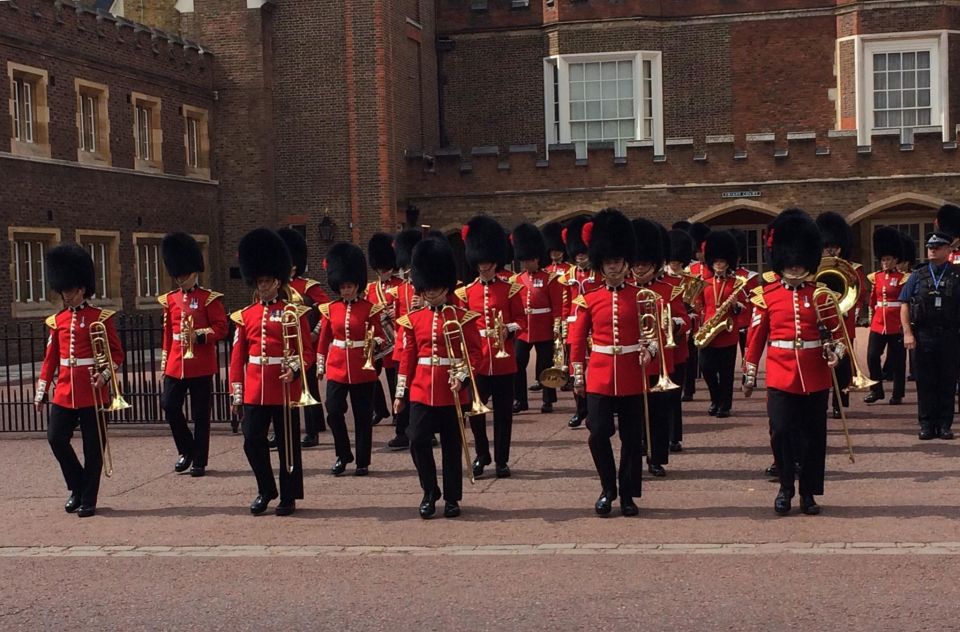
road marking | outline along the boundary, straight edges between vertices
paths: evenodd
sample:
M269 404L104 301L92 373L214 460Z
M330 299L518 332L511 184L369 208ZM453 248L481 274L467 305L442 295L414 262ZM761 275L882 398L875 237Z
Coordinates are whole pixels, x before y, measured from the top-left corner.
M170 546L160 545L5 546L0 548L0 557L26 558L37 557L299 557L352 556L376 557L385 556L461 556L562 555L755 555L786 554L811 555L960 555L960 542L784 542L776 543L563 543L521 544L416 546L261 545Z

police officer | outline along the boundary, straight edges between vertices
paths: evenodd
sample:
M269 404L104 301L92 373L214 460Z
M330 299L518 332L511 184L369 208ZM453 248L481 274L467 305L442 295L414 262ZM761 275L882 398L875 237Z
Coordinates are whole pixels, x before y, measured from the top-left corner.
M960 271L948 261L952 250L953 235L939 230L929 234L926 243L928 264L919 266L911 275L900 294L901 314L905 349L915 349L913 368L916 378L918 396L919 440L929 440L934 438L953 439L952 426L954 411L953 400L958 374L957 355L960 349Z

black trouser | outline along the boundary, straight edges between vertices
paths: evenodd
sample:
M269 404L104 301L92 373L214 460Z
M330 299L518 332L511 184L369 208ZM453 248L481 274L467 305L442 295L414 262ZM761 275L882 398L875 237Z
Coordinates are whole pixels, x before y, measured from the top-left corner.
M401 399L404 405L401 411L394 416L395 424L395 433L397 437L406 436L409 425L410 413L409 390L409 386L406 390L406 394Z
M960 352L960 338L956 332L948 330L926 331L918 329L915 333L917 344L915 352L914 365L918 399L918 415L921 430L937 432L951 429L954 415L954 396L958 374L958 352Z
M746 344L747 340L747 334L748 330L745 328L739 330L739 335L738 344L741 356L745 355Z
M274 478L267 438L271 422L277 440L279 459L279 491L281 501L289 501L303 498L303 477L299 436L299 409L290 408L291 420L291 433L293 448L293 470L289 475L286 470L287 459L285 433L283 420L284 406L243 405L242 429L244 436L244 451L257 481L258 493L268 497L277 495L277 486Z
M707 347L700 350L700 366L704 380L708 387L712 404L717 407L718 411L731 411L737 350L737 344L725 347Z
M588 409L587 427L590 433L588 444L604 490L616 494L619 486L619 494L623 497L633 498L642 496L643 452L642 448L643 426L643 410L642 395L636 395L616 397L588 393L586 397ZM619 474L613 452L611 437L619 430L621 449ZM614 424L614 414L618 420Z
M190 458L195 467L206 467L208 462L210 427L210 399L212 387L212 376L177 379L165 375L161 403L179 454ZM184 412L184 404L188 391L191 399L191 415L195 431L191 434Z
M79 492L82 506L96 507L103 463L103 458L94 406L72 410L52 403L48 418L47 438L52 451L60 466L66 485L71 492ZM73 433L79 424L81 432L85 465L81 465L71 444Z
M693 336L688 336L686 343L688 346L688 357L686 361L686 370L682 386L683 396L688 398L692 398L696 391L696 381L699 376L699 349L694 343Z
M372 439L372 407L374 390L379 382L369 382L357 384L347 384L328 379L326 385L326 397L327 419L334 441L336 456L345 463L353 462L354 457L351 451L350 440L345 421L345 415L347 411L347 397L349 393L354 420L355 438L357 451L356 460L358 468L369 467L371 455Z
M825 390L807 394L794 394L768 387L767 394L767 408L770 421L771 441L775 455L775 461L779 467L780 487L792 497L794 493L795 466L798 462L801 467L799 483L800 495L823 495L827 434L826 408L829 390Z
M853 349L847 351L847 354L840 360L835 368L837 379L837 383L840 389L841 398L839 402L837 398L836 389L831 389L832 395L832 405L834 410L838 410L841 402L844 408L849 407L849 389L852 379L852 367L850 354L856 351Z
M433 435L439 432L441 445L442 461L443 496L446 501L459 502L462 497L462 484L463 468L460 429L454 406L435 407L415 402L410 404L409 426L407 430L412 458L418 473L421 487L425 494L431 493L437 486L436 463L432 446Z
M650 415L650 431L652 436L650 440L650 457L648 461L651 465L666 465L669 460L669 445L671 437L670 417L671 413L670 392L650 392L648 404ZM647 441L646 432L646 424L644 423L641 429L645 443ZM651 388L657 382L656 376L649 378ZM641 411L641 421L644 413Z
M315 435L325 430L326 426L322 402L321 404L304 408L304 425L305 434L311 435ZM316 365L313 365L306 370L305 379L307 387L311 395L320 403L321 399L318 381L316 373Z
M537 378L546 369L552 366L553 346L553 340L531 343L518 339L515 343L515 353L517 361L518 370L514 385L514 400L524 406L528 406L527 385L527 371L532 347L536 350L536 356L535 368ZM544 386L542 390L542 399L544 403L553 403L557 401L556 389Z
M682 442L683 436L682 401L681 403L682 391L682 387L667 392L669 403L668 407L670 412L669 417L670 439L670 443L677 443ZM670 378L676 385L681 385L685 383L686 363L680 364L675 364L674 371L670 374Z
M514 380L514 374L488 376L478 374L476 376L478 390L483 404L486 405L492 396L494 436L494 462L498 465L506 465L509 461L512 430L512 411ZM486 430L486 415L471 417L470 422L474 437L477 457L489 457L489 442Z
M576 412L578 419L582 421L588 418L588 414L587 399L585 396L581 396L575 395Z
M398 371L397 367L383 369L383 360L379 360L376 364L378 379L374 386L375 392L375 397L373 407L373 411L376 416L381 419L385 419L391 416L392 404L396 391L396 386ZM383 388L379 379L382 369L386 372L387 385L388 387L389 399L385 396Z
M871 331L868 340L867 361L870 378L879 382L872 390L877 396L884 397L883 376L883 371L881 363L881 357L885 349L893 375L893 398L903 398L905 391L905 381L906 357L902 333L892 334L881 334Z

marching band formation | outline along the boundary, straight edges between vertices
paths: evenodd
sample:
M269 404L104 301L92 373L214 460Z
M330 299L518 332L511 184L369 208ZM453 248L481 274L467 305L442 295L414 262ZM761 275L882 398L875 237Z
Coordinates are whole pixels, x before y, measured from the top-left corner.
M845 420L851 392L863 391L868 405L887 399L884 381L893 380L888 404L903 403L907 357L917 384L919 440L951 439L960 347L960 268L953 261L960 230L960 207L944 205L925 244L927 259L916 265L914 240L891 227L877 227L872 242L879 269L868 275L850 259L854 234L842 216L827 212L814 219L801 209L785 209L766 228L764 253L768 270L761 275L746 269L746 234L680 221L669 230L646 218L630 219L614 208L541 228L523 222L509 232L492 217L475 216L461 228L470 283L457 280L457 259L446 237L425 227L372 235L366 251L345 241L329 247L323 263L331 296L307 272L307 245L296 230L259 228L246 234L237 245L241 275L254 292L251 304L227 316L222 294L197 285L205 264L196 240L184 233L169 233L162 242L163 261L178 289L163 295L162 404L179 456L173 470L202 478L208 464L211 394L218 342L234 329L228 377L233 414L240 419L246 455L258 489L249 511L261 515L276 498L275 515L291 515L304 495L302 449L318 445L320 432L330 428L337 457L330 474L366 476L371 466L373 426L392 415L397 430L387 447L409 450L423 491L418 515L430 519L442 498L444 517L460 516L464 467L472 483L491 465L496 478L509 478L513 416L529 409L528 392L540 391L542 413L552 413L558 390L573 391L575 411L567 423L572 429L585 423L601 489L594 511L608 516L617 500L623 516L637 516L644 466L652 476L666 477L670 454L683 451L683 401L691 401L698 375L707 383L710 415L723 419L734 414L734 379L740 350L743 396L751 397L763 367L773 465L766 472L781 482L773 510L784 516L798 493L801 513L817 515L824 484L828 413L841 420L851 461L855 458ZM83 517L95 515L101 474L113 474L107 430L108 413L126 408L117 377L123 353L112 312L88 303L96 288L93 261L81 246L66 243L46 253L48 282L63 299L63 310L45 320L51 332L34 400L39 411L49 397L48 440L70 493L65 510ZM857 323L870 324L865 375L853 349ZM83 436L83 465L69 442L78 425ZM538 382L528 389L526 375L533 352ZM278 452L279 482L274 475L270 447ZM439 484L434 451L438 436L441 455ZM348 400L353 422L353 446L347 426ZM192 433L183 408L189 395ZM619 460L614 453L612 435L619 434ZM488 435L487 418L492 417L493 449Z

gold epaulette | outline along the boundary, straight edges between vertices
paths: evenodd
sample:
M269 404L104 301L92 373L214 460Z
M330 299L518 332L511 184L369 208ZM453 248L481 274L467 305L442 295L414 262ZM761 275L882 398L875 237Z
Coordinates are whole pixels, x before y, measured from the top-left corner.
M205 306L209 306L214 301L218 299L223 298L224 294L210 290L208 290L209 294L205 302Z
M462 301L467 302L467 286L462 286L455 289L454 294Z
M517 283L520 276L520 273L516 273L512 275L507 279L512 283Z
M297 314L297 318L301 318L310 312L315 307L311 306L308 306L300 304L296 304Z
M515 282L511 282L511 286L508 292L508 297L511 298L521 291L523 289L523 285Z
M862 264L855 262L850 262L853 269L858 270L862 268Z
M52 329L56 329L56 313L46 318L44 322L46 326Z
M759 286L751 291L750 301L756 306L766 310L766 305L764 297L764 291L763 287Z
M393 297L398 298L399 294L399 287L401 286L391 286L385 290L385 293L388 294L392 295Z
M309 289L314 286L319 284L319 282L313 279L305 278L304 277L305 284L304 289L305 291Z
M765 283L773 283L778 280L778 276L773 270L769 270L762 273L762 278Z
M244 323L242 313L243 309L232 312L229 317L231 321L238 325L243 325Z
M671 294L669 299L671 302L675 300L683 294L684 290L683 286L679 285L675 285L677 286L672 286Z
M409 329L413 329L413 325L409 318L409 315L404 315L396 320L396 324L402 327Z
M583 308L587 308L588 306L583 294L576 297L572 302L572 304Z
M461 324L466 324L480 317L480 313L473 311L466 311L461 320Z
M116 314L116 311L114 310L105 309L101 308L100 313L97 319L98 322L104 322Z
M324 318L329 319L330 317L330 303L325 303L317 306L320 313Z
M369 316L373 316L378 314L385 309L385 304L381 303L372 305Z
M158 303L164 307L164 308L168 307L168 297L169 293L164 293L166 294L159 295L157 298Z

